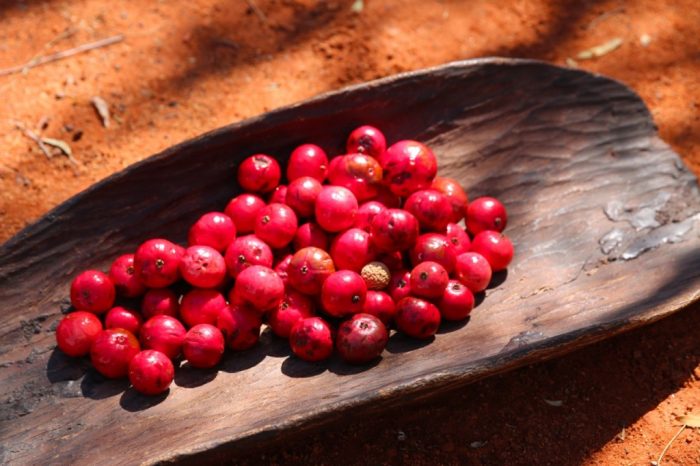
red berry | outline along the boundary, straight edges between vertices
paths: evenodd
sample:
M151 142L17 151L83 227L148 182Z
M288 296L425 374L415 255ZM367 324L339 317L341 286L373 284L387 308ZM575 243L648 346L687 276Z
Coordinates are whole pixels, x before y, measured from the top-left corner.
M203 288L214 288L219 286L224 282L227 272L224 257L213 247L196 245L188 247L180 263L180 272L184 280L193 286Z
M384 185L382 185L377 188L377 194L373 198L367 201L375 201L380 203L387 208L399 208L401 205L401 198L395 194L391 192L389 188Z
M70 292L71 303L76 309L96 313L103 313L112 307L115 299L115 288L109 276L100 271L94 270L86 270L78 275L71 283Z
M312 295L320 294L323 283L331 273L335 272L335 267L333 261L328 253L320 248L308 247L298 251L294 254L287 270L288 278L288 283L297 290L305 294Z
M240 272L253 265L260 265L268 267L272 267L273 261L273 253L269 245L254 235L246 235L248 236L239 237L234 240L226 251L224 258L230 276L236 278Z
M465 319L470 313L474 306L475 299L469 288L457 280L450 280L440 300L437 305L443 319L452 321Z
M279 164L275 159L268 155L262 154L255 154L245 159L238 168L237 174L238 184L246 191L257 193L266 193L270 192L279 184L281 177L281 170Z
M256 218L255 235L273 248L283 248L291 242L296 232L298 224L297 217L292 209L288 206L284 204L275 203L267 206L260 210Z
M356 228L351 228L335 236L331 244L330 253L337 270L345 269L360 272L363 266L374 260L376 254L371 246L370 238L370 234L363 230Z
M419 224L415 217L410 213L401 209L387 209L374 217L370 227L370 232L372 236L372 243L378 252L389 252L400 251L412 248L415 244L419 234Z
M433 304L425 300L410 296L402 299L397 303L397 312L395 316L395 321L399 330L409 336L420 339L426 339L431 337L437 332L441 319L440 313L437 307Z
M289 159L287 167L287 178L290 183L298 178L305 176L309 176L317 180L322 183L326 178L328 167L328 159L326 154L323 149L316 145L312 144L304 144L294 149Z
M286 198L288 190L288 185L278 185L269 195L267 199L268 204L277 203L286 204Z
M254 229L256 216L258 211L263 208L266 204L261 198L253 194L245 193L233 198L228 204L225 210L225 214L231 218L235 225L237 234L252 233Z
M462 227L454 223L450 223L447 227L446 232L446 236L454 248L456 255L469 251L471 245L471 241L468 235Z
M240 303L251 307L261 313L276 308L280 303L284 297L284 283L280 277L269 267L255 265L243 270L238 276L232 291ZM235 300L231 298L232 303Z
M286 287L288 280L288 269L292 259L293 255L292 254L288 254L276 263L274 267L274 270L277 274L283 281Z
M481 254L489 263L494 273L506 269L513 257L514 253L514 248L509 238L505 235L496 231L485 230L475 236L471 246L471 251Z
M285 293L285 297L278 307L270 311L267 316L267 323L275 334L282 338L288 338L292 327L298 320L314 316L314 307L313 303L309 297L293 289L288 289Z
M232 219L224 213L216 212L210 212L201 216L191 227L188 234L188 243L190 246L197 245L202 245L211 247L222 253L236 236L236 230L235 225Z
M135 355L129 365L129 379L131 384L136 391L146 395L157 395L164 392L168 389L174 378L174 367L170 359L164 354L158 351L152 350L143 350Z
M375 158L382 156L386 149L386 139L382 132L378 129L369 125L365 125L357 128L350 133L346 145L346 149L347 153L356 153L365 154Z
M403 253L399 251L392 251L394 252L386 253L382 254L377 257L376 260L385 264L389 269L392 273L399 270L403 270L406 266Z
M324 186L317 198L315 208L316 222L325 230L329 232L339 232L351 227L354 223L358 208L358 203L356 198L352 192L346 188L339 186Z
M225 341L221 331L215 326L208 324L199 324L192 327L187 333L184 340L182 350L184 358L194 367L206 369L216 366L220 361L223 355L225 348Z
M323 309L329 314L336 317L340 317L361 312L365 303L367 288L365 281L358 273L350 270L341 270L331 274L323 284L321 292L321 301Z
M474 236L483 231L489 230L498 232L502 232L505 228L507 224L507 215L506 210L502 203L496 199L491 197L480 197L472 201L468 206L466 216L466 222L467 228Z
M415 266L411 272L410 280L411 293L419 297L428 298L440 298L443 294L449 280L449 275L443 266L435 262L430 261L426 261Z
M243 306L231 305L220 309L217 319L217 326L223 335L229 348L236 351L240 351L248 349L254 346L259 340L262 321L259 313Z
M208 289L192 289L183 296L180 308L181 320L189 327L205 323L213 325L216 324L218 314L221 308L226 307L227 303L224 297L219 291Z
M454 269L455 263L457 255L454 247L446 236L436 233L427 233L420 236L410 254L412 264L415 266L424 261L433 261L438 263L444 267L449 275Z
M165 288L160 289L152 289L147 291L143 297L141 305L141 310L144 317L148 319L157 315L166 315L174 317L177 317L179 313L179 300L177 295L172 290Z
M350 319L344 322L339 326L337 334L336 349L343 360L352 364L361 364L369 362L380 356L387 344L389 336L386 328L382 321L373 315L361 313L355 315Z
M120 328L104 330L98 334L93 343L90 350L91 361L96 370L107 378L118 378L127 376L130 362L140 350L139 343L135 336L128 331Z
M452 207L448 197L438 191L430 189L426 189L417 191L410 195L406 201L403 208L414 215L418 221L420 226L424 230L429 231L444 232L452 216Z
M434 154L428 147L419 142L408 140L402 140L390 146L382 157L380 162L384 172L384 180L388 185L391 191L398 196L406 197L416 191L429 188L437 172L437 162Z
M404 270L400 270L393 273L389 286L387 290L394 302L397 303L403 298L411 294L411 290L410 279L411 275L410 271Z
M151 239L140 245L135 254L134 261L134 265L136 273L140 280L149 288L164 288L174 283L180 278L179 269L179 265L184 252L184 249L165 239Z
M436 190L447 196L452 208L452 214L450 218L450 223L458 223L465 215L468 203L468 197L465 191L457 181L451 178L435 177L432 184L431 188Z
M315 206L316 200L322 189L322 185L319 181L312 177L305 176L298 178L291 182L286 193L285 202L289 207L291 207L298 216L304 218L313 216L315 211Z
M140 296L146 291L146 287L138 278L135 273L134 264L134 254L125 254L118 257L111 265L109 273L109 277L115 288L117 294L129 298Z
M302 225L297 229L293 242L293 246L295 250L302 249L306 247L314 247L326 250L328 249L329 239L327 233L316 223L309 222Z
M332 333L328 324L322 319L318 317L310 317L300 320L292 327L289 338L291 348L295 355L301 359L314 362L323 360L328 358L332 355L333 347Z
M382 169L378 161L371 156L357 153L353 153L341 156L339 161L333 164L332 168L328 174L329 182L333 185L345 187L351 191L359 202L369 199L378 194L378 188L382 182Z
M492 270L490 265L486 259L480 254L473 252L466 252L457 256L455 269L455 273L460 282L470 289L473 293L477 293L486 289L492 277Z
M367 293L365 303L362 312L368 314L376 316L378 318L387 326L392 322L396 311L395 303L388 293L381 291L368 290Z
M83 311L77 311L68 314L60 321L56 329L56 339L58 348L68 356L77 357L83 356L89 353L92 344L102 331L102 324L97 316L91 312Z
M187 331L180 321L173 317L165 315L156 315L145 322L141 328L140 337L140 342L144 349L154 349L162 352L172 359L180 355L183 342Z
M105 328L122 328L132 333L133 335L138 336L143 319L138 312L120 306L116 306L108 311L105 317Z
M357 215L355 220L354 227L369 232L371 223L374 217L385 210L387 210L385 206L379 202L375 201L368 201L361 205L358 209Z

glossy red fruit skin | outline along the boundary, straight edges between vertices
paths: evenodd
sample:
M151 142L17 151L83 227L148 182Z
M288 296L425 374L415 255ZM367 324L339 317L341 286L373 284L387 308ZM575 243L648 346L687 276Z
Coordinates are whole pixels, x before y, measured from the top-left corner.
M375 316L381 320L384 325L388 327L393 320L396 310L395 302L388 293L381 291L368 290L367 293L365 303L362 312L368 314Z
M384 263L389 269L393 273L397 271L405 269L406 265L404 258L404 254L399 251L395 251L390 253L385 253L377 256L375 260Z
M441 321L441 316L437 307L433 304L425 300L410 296L402 299L397 303L397 311L395 317L395 321L399 330L408 336L419 339L427 339L433 336L437 331Z
M172 359L176 358L180 355L184 339L187 332L185 328L180 321L173 317L164 315L157 315L146 321L141 328L140 337L141 346L145 349L154 349L162 352Z
M226 264L223 256L214 248L207 246L196 245L188 247L180 263L180 273L183 279L193 286L201 288L214 288L223 284L227 274Z
M369 232L372 219L377 215L387 209L386 206L377 201L368 201L359 206L355 220L354 227Z
M349 315L356 314L362 311L366 299L367 287L363 278L356 272L349 270L340 270L330 275L324 283L321 292L321 301L323 310L334 317L343 317Z
M327 155L323 149L314 144L303 144L294 149L289 158L286 172L287 178L290 183L296 179L305 176L309 176L323 183L326 178L329 164Z
M395 303L398 303L401 299L410 295L411 293L411 287L410 282L411 272L407 270L400 270L392 273L392 277L387 291Z
M430 189L416 191L407 198L403 208L414 215L418 221L421 229L427 231L444 232L452 216L452 206L447 196L436 190Z
M180 314L182 322L188 327L192 327L199 324L208 324L215 325L220 308L226 307L227 303L223 295L218 291L210 289L196 289L189 290L183 297L180 306Z
M267 199L268 204L277 203L286 204L286 198L288 190L288 185L278 185L269 195Z
M91 361L95 369L104 376L110 378L118 378L127 376L130 362L140 350L139 343L135 336L126 330L119 328L114 329L107 329L98 334L93 343L90 350Z
M269 245L255 235L246 235L235 239L227 249L224 257L227 269L231 277L236 278L240 272L253 265L260 265L268 267L272 267L274 257L271 249Z
M449 275L443 266L436 262L430 261L425 261L412 268L410 281L411 293L416 296L431 299L441 298L449 281Z
M375 127L368 125L363 125L353 130L350 134L346 143L346 153L356 153L365 154L378 159L386 150L386 139L383 133Z
M318 317L309 317L298 321L292 328L290 332L289 340L291 348L295 355L301 359L312 362L321 361L330 357L333 351L333 342L331 329L327 323L322 319Z
M334 163L332 169L329 170L328 177L330 184L347 188L354 194L358 202L363 202L373 197L378 194L378 188L382 182L382 169L378 161L372 157L368 155L356 153L351 153L342 156L338 162Z
M376 256L370 240L370 234L364 230L356 228L350 228L336 236L331 243L330 253L337 270L345 269L360 272L363 266L372 261Z
M414 246L419 235L419 225L417 219L410 213L402 209L387 209L374 217L370 227L370 233L372 237L372 244L378 252L387 253L406 250Z
M512 260L514 253L514 249L512 243L508 237L502 233L495 231L486 230L481 232L475 236L471 246L471 251L481 254L489 263L494 273L506 269Z
M257 344L259 339L262 322L260 313L242 306L232 304L226 307L222 308L219 312L216 325L222 333L229 348L235 351L242 351L250 348Z
M401 140L390 146L381 158L380 162L384 172L384 181L393 193L401 197L407 197L414 192L422 189L426 189L430 187L437 172L437 162L434 154L429 148L420 142L408 140Z
M474 306L475 300L473 293L463 284L457 280L450 280L440 300L437 305L443 319L451 321L455 321L462 320L469 316Z
M111 265L109 273L109 277L114 286L117 295L129 298L141 296L146 291L146 287L138 278L135 273L134 264L134 254L125 254L118 257Z
M232 219L224 213L218 212L208 212L200 217L190 228L188 234L188 246L199 245L208 246L220 252L224 251L236 236L236 228Z
M134 356L129 365L128 375L131 384L136 391L145 395L157 395L165 392L173 381L175 372L174 367L170 359L164 354L159 351L153 350L143 350Z
M399 208L401 205L401 198L392 192L389 188L384 185L382 185L377 188L377 194L372 198L367 201L374 201L378 202L382 204L387 208Z
M225 348L225 341L222 332L216 327L210 324L199 324L192 327L187 333L184 340L182 350L183 356L193 367L205 369L211 368L217 365L220 361L223 355Z
M298 250L307 247L314 247L326 250L328 249L329 241L328 235L318 224L311 222L300 225L295 234L293 241L294 250Z
M492 277L492 270L490 265L486 259L481 254L474 252L466 252L457 256L455 270L455 274L458 280L462 283L474 293L480 292L486 289Z
M137 311L131 310L120 306L116 306L109 310L105 316L105 328L122 328L132 333L134 335L138 337L141 326L143 323L143 319Z
M424 261L433 261L438 263L444 267L448 273L452 273L454 269L457 255L454 247L446 236L438 233L427 233L420 236L411 251L410 256L412 264L415 266Z
M381 355L388 342L388 332L384 324L380 319L373 315L361 313L355 315L350 319L344 322L339 326L336 339L336 348L341 358L345 361L352 364L363 364L372 361Z
M274 265L274 270L277 274L282 280L286 288L288 282L288 269L292 259L293 255L291 254L287 254Z
M453 246L455 251L455 255L459 255L465 252L468 252L471 246L471 241L469 236L463 228L457 224L451 223L447 226L445 235Z
M315 208L316 222L325 230L332 233L342 231L351 227L354 223L358 208L358 201L352 192L346 188L339 186L324 186L317 198Z
M487 230L501 232L504 230L507 224L507 213L505 208L501 202L492 197L480 197L472 201L467 207L466 220L467 229L474 235Z
M92 344L103 329L102 324L97 316L93 313L85 311L76 311L66 315L59 323L56 329L56 339L58 348L67 355L73 357L79 357L88 354Z
M245 159L239 166L237 172L237 178L239 186L246 191L256 193L267 193L273 191L276 186L280 183L281 175L281 170L278 162L270 156L265 154L255 154Z
M273 203L265 207L259 211L256 218L255 231L255 236L267 243L272 248L278 249L287 246L293 239L298 226L297 216L291 208L285 204Z
M135 253L134 262L135 271L141 282L150 288L164 288L176 282L180 278L179 265L183 255L184 249L165 239L151 239L140 245Z
M321 183L316 178L305 176L296 179L290 183L286 193L285 204L292 208L297 215L302 218L314 216L316 200L322 189Z
M79 310L88 311L99 314L103 313L112 307L114 303L116 293L114 285L107 274L96 270L87 270L82 272L72 281L70 289L70 297L73 307Z
M438 191L447 196L452 208L452 214L450 218L450 223L458 223L465 216L468 204L468 196L460 184L455 179L436 176L432 183L431 188Z
M283 300L278 307L268 312L267 317L267 322L274 334L282 338L288 338L292 327L298 320L314 316L314 305L311 298L293 289L287 289Z
M233 292L239 302L254 309L261 314L278 306L284 297L285 286L283 281L271 268L262 266L255 265L243 270L238 276L234 285ZM231 302L234 302L234 298L231 298Z
M289 285L302 293L309 295L316 295L320 293L323 284L329 275L333 273L336 269L333 261L330 255L322 249L311 247L298 250L293 256L287 271Z
M145 319L149 319L157 315L166 315L174 317L177 317L179 313L179 300L177 295L172 290L165 288L148 290L144 295L141 304L141 311Z
M244 193L233 198L228 204L225 210L225 214L231 218L235 225L237 234L248 234L254 231L256 215L259 210L267 205L263 199L256 195L248 193Z

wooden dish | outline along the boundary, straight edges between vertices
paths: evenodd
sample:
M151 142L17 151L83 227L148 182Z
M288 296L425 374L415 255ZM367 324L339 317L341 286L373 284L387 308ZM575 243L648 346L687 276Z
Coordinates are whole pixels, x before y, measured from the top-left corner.
M622 84L603 77L532 61L485 59L455 63L358 85L223 128L175 146L112 176L61 205L0 247L0 301L3 311L0 332L0 464L72 464L141 463L200 459L221 460L230 452L285 439L353 413L366 413L435 393L528 363L551 357L663 317L695 300L700 282L700 242L696 225L700 202L696 179L657 135L649 113L637 95ZM95 374L86 362L67 358L54 348L54 326L68 306L69 281L81 268L106 267L118 254L131 251L145 238L161 235L181 242L188 227L203 211L220 210L237 191L234 174L237 163L255 151L273 154L283 160L295 145L312 140L338 154L350 129L365 122L382 127L390 141L411 137L428 143L439 156L441 174L459 178L471 197L488 194L501 198L510 209L508 232L516 247L516 258L506 274L500 274L468 322L447 326L428 345L394 335L380 362L368 367L350 367L336 360L318 366L290 357L285 343L264 335L262 344L253 350L227 356L218 371L180 370L168 395L149 399L136 394L125 381L108 381Z

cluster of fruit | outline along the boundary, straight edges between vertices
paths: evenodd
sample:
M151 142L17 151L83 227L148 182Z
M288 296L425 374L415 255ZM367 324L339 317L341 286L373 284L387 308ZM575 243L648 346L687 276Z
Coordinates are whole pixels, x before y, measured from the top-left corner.
M187 249L164 239L149 239L134 252L115 259L108 274L94 270L83 271L72 281L70 295L75 311L64 317L56 329L57 347L70 356L90 356L95 369L108 378L128 376L133 387L146 395L165 392L174 378L173 361L182 356L194 367L211 368L219 364L226 347L239 352L257 344L264 321L278 337L288 339L293 353L302 360L317 361L330 357L335 348L342 359L352 363L365 363L379 356L387 344L390 325L408 336L425 339L435 334L442 320L466 319L474 305L474 293L483 292L495 272L505 269L513 257L513 245L502 232L508 220L504 206L494 198L484 197L469 202L464 189L453 179L437 177L437 161L432 151L419 141L401 140L387 148L385 136L376 127L362 126L350 133L346 153L329 160L322 148L309 143L294 149L286 167L287 185L281 185L282 171L276 159L262 153L248 157L237 168L238 185L246 192L233 198L223 212L205 213L189 230ZM140 311L115 305L115 297L140 299ZM458 224L465 219L466 229Z

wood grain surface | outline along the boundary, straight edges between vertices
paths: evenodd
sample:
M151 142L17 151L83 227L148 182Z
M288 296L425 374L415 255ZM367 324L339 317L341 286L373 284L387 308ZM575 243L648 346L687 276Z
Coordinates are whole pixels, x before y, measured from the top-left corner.
M456 63L355 86L211 132L171 148L106 179L63 204L0 247L0 464L133 464L203 459L225 461L228 452L278 442L347 416L363 415L565 352L668 315L696 299L700 277L700 243L697 226L700 198L695 178L657 135L648 111L631 89L606 78L533 61L486 59ZM235 165L254 152L271 153L282 161L296 144L313 141L338 154L349 131L363 122L380 126L390 141L411 137L428 143L438 155L441 173L460 179L472 198L487 194L501 198L509 209L508 233L516 246L516 256L508 271L499 275L467 322L444 326L432 342L416 342L394 334L381 360L369 367L350 367L335 359L325 364L308 364L290 356L285 343L264 333L261 345L247 352L227 355L218 371L180 370L168 394L153 398L139 396L123 381L105 381L84 361L67 358L55 349L54 328L69 305L68 286L75 273L86 268L104 268L120 253L132 251L143 238L159 236L182 241L189 225L203 212L222 208L235 193Z

